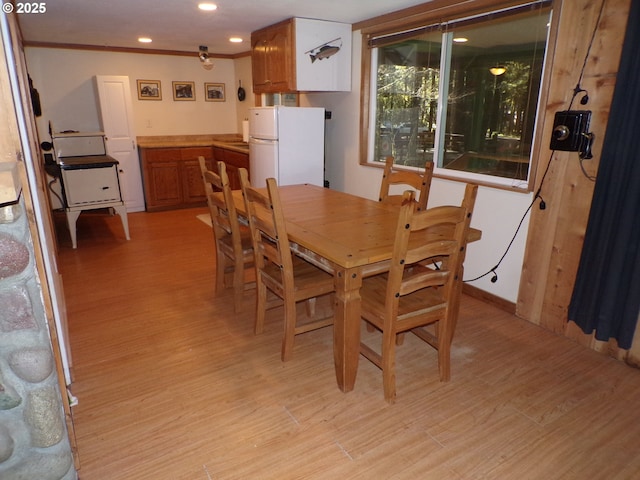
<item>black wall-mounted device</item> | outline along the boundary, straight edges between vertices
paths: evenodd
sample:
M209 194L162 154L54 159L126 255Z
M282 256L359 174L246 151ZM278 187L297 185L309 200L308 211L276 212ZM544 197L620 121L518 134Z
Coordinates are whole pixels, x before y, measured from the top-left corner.
M572 151L581 152L581 158L591 158L583 155L590 155L590 148L592 139L592 135L588 132L591 115L591 111L561 111L556 113L550 145L551 150Z

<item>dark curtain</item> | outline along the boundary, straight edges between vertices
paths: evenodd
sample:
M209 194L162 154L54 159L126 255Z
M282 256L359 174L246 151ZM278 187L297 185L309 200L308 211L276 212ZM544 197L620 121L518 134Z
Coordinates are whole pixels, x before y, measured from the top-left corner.
M577 324L587 335L595 331L596 339L606 341L615 337L620 348L630 349L640 310L640 47L640 0L632 0L620 65L615 87L586 234L575 285L569 309L569 319Z

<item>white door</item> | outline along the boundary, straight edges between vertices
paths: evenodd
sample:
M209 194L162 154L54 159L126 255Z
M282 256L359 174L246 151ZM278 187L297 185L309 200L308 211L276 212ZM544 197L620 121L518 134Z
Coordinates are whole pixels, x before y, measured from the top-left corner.
M143 211L145 206L140 167L133 121L131 95L129 79L127 76L96 76L96 80L102 124L105 135L107 154L119 161L119 171L122 194L128 212Z

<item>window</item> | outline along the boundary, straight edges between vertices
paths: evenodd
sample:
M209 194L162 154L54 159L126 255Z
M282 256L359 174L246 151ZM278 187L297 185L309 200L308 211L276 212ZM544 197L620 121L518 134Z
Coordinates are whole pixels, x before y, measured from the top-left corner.
M435 161L435 174L486 183L525 188L533 171L531 157L551 9L549 0L471 18L459 19L400 32L381 35L369 34L371 103L368 107L369 126L366 163L384 162L386 156L393 155L396 164L412 167L422 167L426 161Z

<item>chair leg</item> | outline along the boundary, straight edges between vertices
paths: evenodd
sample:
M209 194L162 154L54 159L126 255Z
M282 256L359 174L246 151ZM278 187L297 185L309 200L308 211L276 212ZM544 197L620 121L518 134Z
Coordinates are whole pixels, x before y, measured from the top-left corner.
M382 361L383 385L385 400L389 403L394 403L396 398L395 377L395 351L396 333L387 328L387 329L383 331L382 350Z
M241 258L240 261L236 261L234 267L233 278L234 300L234 308L236 313L241 312L242 308L244 292L244 266Z
M215 290L218 295L224 290L225 286L225 263L226 263L224 254L220 250L216 250L216 281Z
M281 358L284 363L291 358L294 342L296 323L296 304L294 300L284 299L284 332L282 344Z
M262 333L264 328L264 322L266 310L267 289L263 282L258 277L256 280L256 313L254 331L256 335Z
M446 322L440 320L437 327L438 331L438 362L440 381L442 382L446 382L450 380L450 361L451 339L448 331L445 330Z

